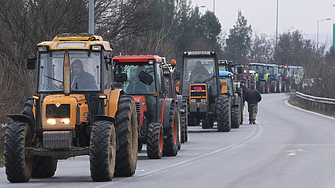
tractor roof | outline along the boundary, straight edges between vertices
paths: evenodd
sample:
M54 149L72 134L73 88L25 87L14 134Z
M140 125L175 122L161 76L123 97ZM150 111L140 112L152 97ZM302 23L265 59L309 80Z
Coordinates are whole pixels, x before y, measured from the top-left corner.
M219 71L219 75L220 77L224 77L233 76L233 73L232 73L228 71Z
M274 64L266 64L267 67L278 67L278 65Z
M261 66L265 66L267 64L263 63L249 63L249 65Z
M303 67L299 66L288 66L288 68L299 69L303 69Z
M98 45L103 46L104 50L111 51L112 51L112 47L111 49L110 44L108 41L103 41L102 37L97 35L87 34L61 34L63 35L58 35L51 41L45 41L38 44L39 48L41 46L48 46L49 49L52 50L75 49L84 49L88 50L92 48L90 47Z
M125 56L117 56L113 57L113 61L117 63L148 63L149 60L153 60L155 62L162 63L162 58L160 56L154 55L127 55Z

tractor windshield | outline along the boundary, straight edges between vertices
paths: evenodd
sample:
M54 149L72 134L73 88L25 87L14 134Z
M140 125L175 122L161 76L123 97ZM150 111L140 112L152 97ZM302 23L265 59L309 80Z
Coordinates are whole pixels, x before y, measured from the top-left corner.
M186 58L184 59L183 76L183 95L188 96L189 94L189 86L190 84L201 83L207 83L208 87L212 87L213 89L213 93L217 93L216 88L217 88L216 77L215 62L214 58Z
M254 70L259 74L264 74L263 66L257 65L250 65L250 70Z
M287 71L286 70L284 67L279 67L278 69L278 73L282 75L285 75Z
M88 51L74 51L70 50L69 54L71 66L71 91L95 91L100 90L100 70L101 52L93 52L89 55ZM63 91L63 69L64 55L65 51L53 51L55 52L42 53L40 54L39 63L39 69L38 92L46 92Z
M155 82L154 69L152 65L146 65L148 64L142 65L131 65L117 64L115 68L116 72L116 74L120 74L123 73L127 74L127 80L121 83L118 83L118 88L119 88L123 89L126 93L127 94L150 94L152 95L156 90L155 86Z

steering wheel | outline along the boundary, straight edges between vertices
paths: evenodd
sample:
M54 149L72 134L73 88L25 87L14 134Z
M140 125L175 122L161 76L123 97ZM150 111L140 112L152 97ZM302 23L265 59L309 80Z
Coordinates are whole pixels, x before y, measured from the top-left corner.
M199 74L199 73L195 75L191 78L191 83L201 83L206 79L208 78L203 74Z

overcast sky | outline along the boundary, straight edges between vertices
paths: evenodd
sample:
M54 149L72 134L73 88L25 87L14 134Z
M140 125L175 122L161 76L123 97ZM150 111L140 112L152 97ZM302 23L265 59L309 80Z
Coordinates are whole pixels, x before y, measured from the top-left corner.
M299 30L303 34L305 38L309 38L316 41L317 27L317 21L328 18L332 19L328 21L319 21L319 42L323 42L328 37L328 42L332 43L333 22L335 23L335 5L335 0L278 0L278 35L289 30ZM265 33L265 34L275 36L276 30L276 18L277 0L191 0L193 7L205 5L205 8L200 8L200 10L203 14L207 10L213 11L213 2L215 1L215 13L221 23L223 31L224 30L228 33L229 29L235 25L237 18L238 10L242 10L242 14L247 20L249 25L251 25L254 33L258 34Z

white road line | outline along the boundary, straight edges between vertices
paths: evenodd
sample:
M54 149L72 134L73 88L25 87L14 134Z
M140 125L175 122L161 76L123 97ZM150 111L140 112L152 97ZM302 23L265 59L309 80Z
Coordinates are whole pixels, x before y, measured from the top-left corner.
M293 108L299 109L299 110L313 114L328 118L329 119L335 120L335 118L333 117L321 114L311 111L306 110L296 106L292 105L287 101L289 100L285 100L285 104Z

